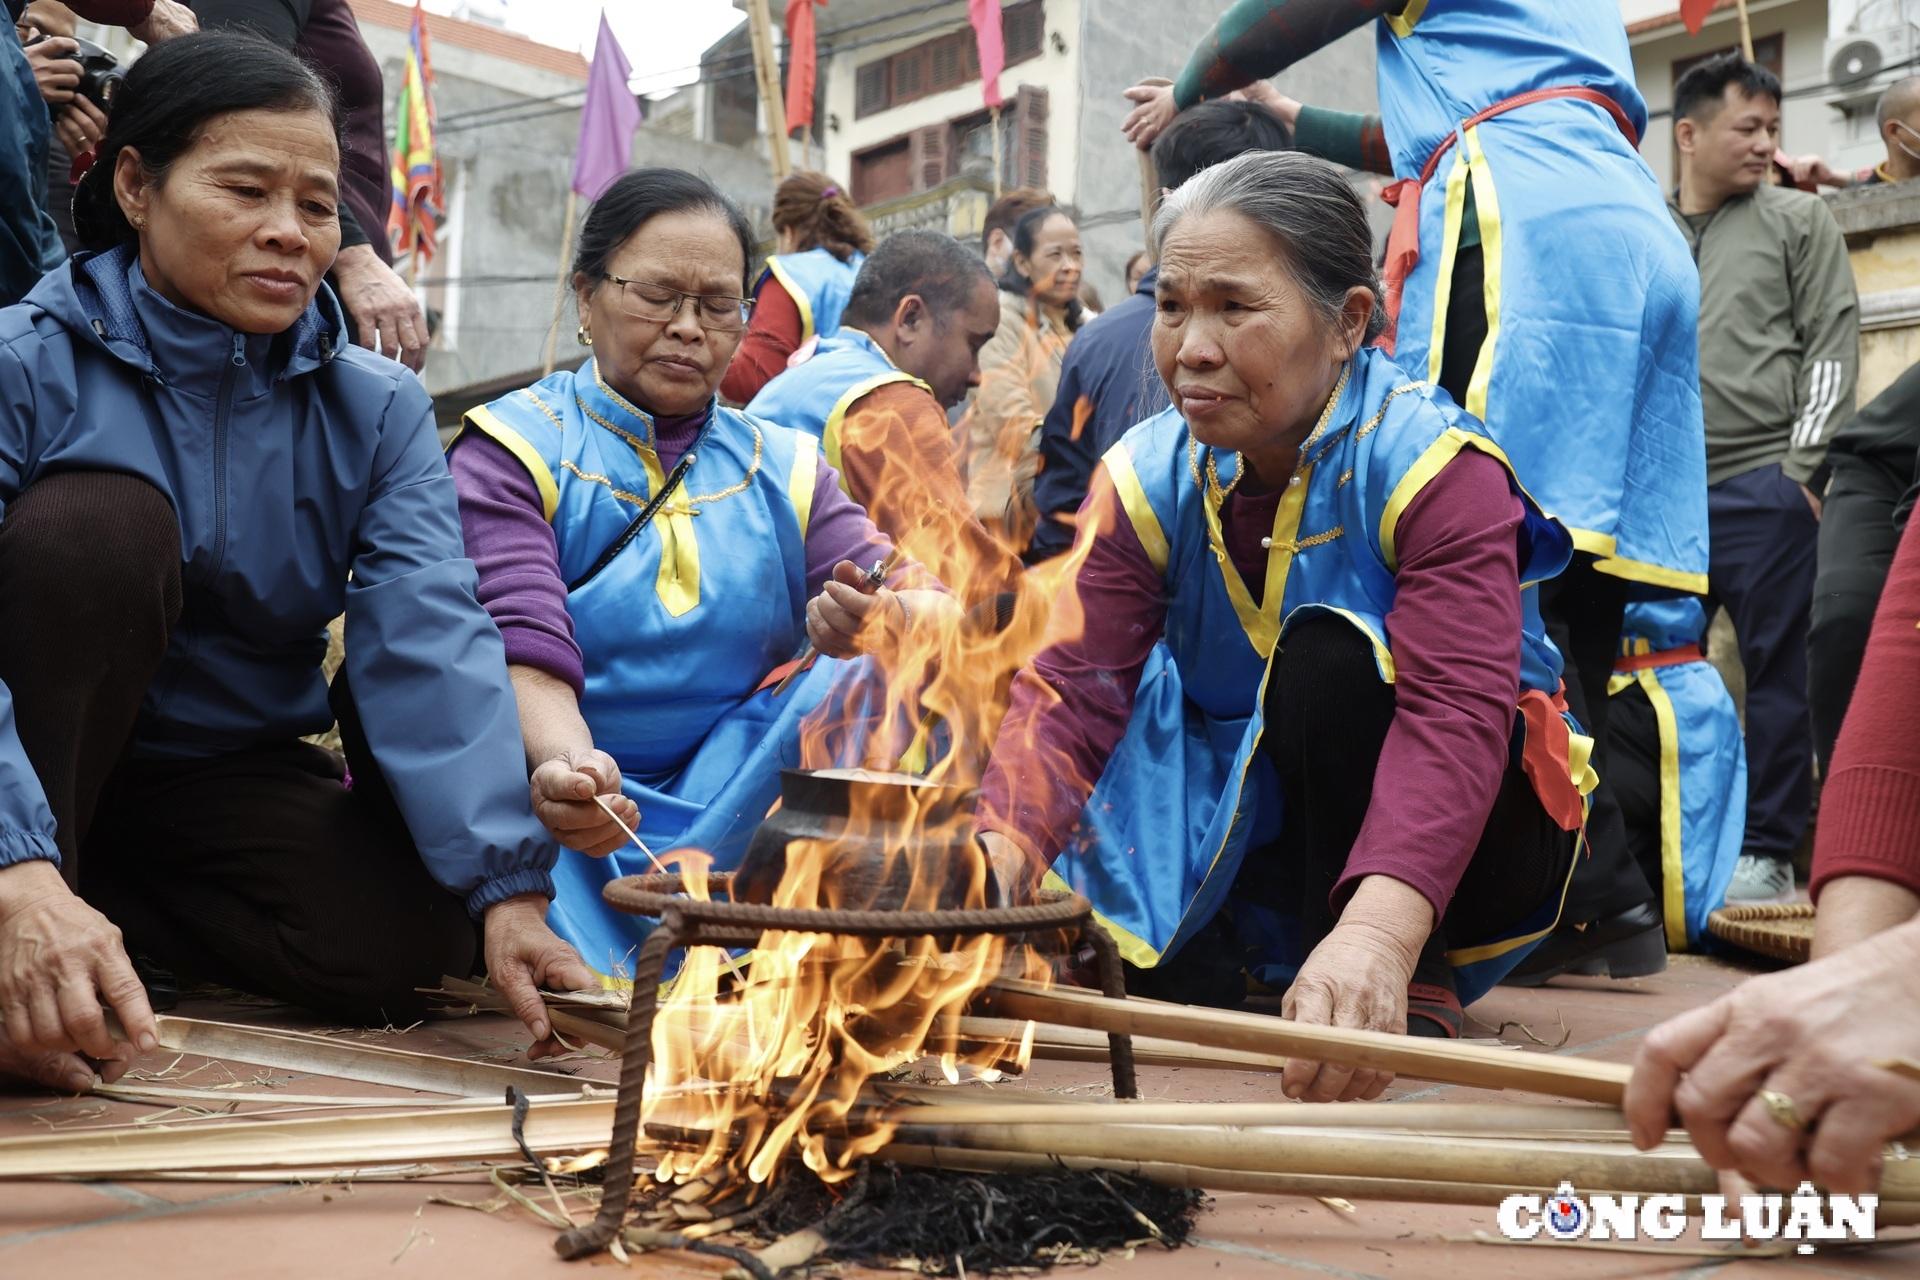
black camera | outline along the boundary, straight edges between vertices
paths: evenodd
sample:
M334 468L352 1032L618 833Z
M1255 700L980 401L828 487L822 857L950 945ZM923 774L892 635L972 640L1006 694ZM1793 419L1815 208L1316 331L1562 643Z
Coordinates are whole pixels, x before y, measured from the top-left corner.
M71 37L79 49L67 58L80 64L83 72L74 92L92 101L102 112L111 113L113 100L127 73L119 67L117 58L105 48L84 39ZM42 35L26 43L35 44L49 37Z

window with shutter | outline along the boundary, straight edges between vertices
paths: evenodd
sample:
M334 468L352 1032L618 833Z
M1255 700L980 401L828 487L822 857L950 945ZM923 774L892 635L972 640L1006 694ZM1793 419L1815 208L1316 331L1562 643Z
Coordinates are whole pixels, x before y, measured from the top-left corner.
M908 138L900 138L854 155L852 167L853 196L855 203L863 206L897 198L914 193L914 153Z
M930 43L930 92L940 92L959 87L965 80L965 46L971 42L970 32L941 38Z
M1025 0L1025 2L1006 7L1002 13L1002 22L1005 62L1009 65L1039 57L1043 51L1045 32L1045 13L1041 0Z
M910 136L914 191L925 191L941 185L947 178L948 136L951 126L944 122L915 129Z
M859 67L856 73L856 118L861 118L888 107L889 68L887 59L880 59Z
M1047 89L1021 85L1015 96L1013 178L1020 185L1044 188L1048 187L1048 121L1049 97Z
M898 105L915 100L926 95L928 91L929 48L923 45L897 53L890 58L891 74L890 105Z

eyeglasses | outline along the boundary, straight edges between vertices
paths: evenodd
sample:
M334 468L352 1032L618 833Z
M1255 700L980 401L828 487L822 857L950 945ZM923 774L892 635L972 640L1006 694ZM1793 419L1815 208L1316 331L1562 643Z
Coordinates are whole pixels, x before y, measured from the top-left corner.
M753 304L749 299L726 295L697 295L650 282L624 278L608 273L603 278L619 286L624 312L633 319L667 324L677 317L684 303L693 302L698 323L705 329L716 332L737 332L746 328Z

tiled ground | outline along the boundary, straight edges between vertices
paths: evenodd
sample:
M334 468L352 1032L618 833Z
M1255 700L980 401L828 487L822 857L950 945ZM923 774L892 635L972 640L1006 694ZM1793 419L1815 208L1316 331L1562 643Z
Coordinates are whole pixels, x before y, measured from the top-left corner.
M363 1184L297 1187L274 1183L0 1184L0 1279L116 1275L162 1280L174 1277L517 1277L605 1274L612 1261L566 1265L551 1254L551 1231L516 1210L489 1215L427 1203L434 1193L483 1200L484 1185ZM1456 1239L1495 1230L1492 1210L1365 1203L1350 1218L1311 1201L1269 1196L1221 1195L1204 1211L1197 1247L1172 1253L1153 1249L1106 1264L1116 1280L1302 1276L1353 1280L1434 1278L1596 1280L1645 1275L1739 1279L1785 1268L1805 1277L1920 1275L1920 1244L1849 1257L1829 1250L1809 1258L1763 1261L1576 1251L1568 1246L1492 1247ZM1480 1022L1523 1024L1549 1043L1571 1035L1561 1052L1625 1061L1647 1028L1728 988L1741 973L1718 963L1681 957L1659 978L1620 984L1577 980L1539 991L1498 990L1471 1010ZM154 1107L17 1095L0 1096L0 1137L152 1114ZM515 1063L513 1031L502 1018L482 1018L367 1038L433 1052L479 1054ZM1271 1077L1216 1071L1142 1069L1143 1094L1163 1099L1250 1100L1274 1096ZM647 1275L717 1276L726 1264L679 1254L637 1258L632 1270ZM1056 1088L1098 1080L1096 1067L1041 1063L1026 1087ZM366 1085L280 1076L274 1080L300 1092L374 1092ZM281 1011L198 1007L178 1011L202 1016L286 1020ZM1409 1085L1392 1096L1451 1099L1475 1096L1472 1090ZM1527 1039L1510 1026L1507 1039ZM608 1077L606 1064L588 1073Z

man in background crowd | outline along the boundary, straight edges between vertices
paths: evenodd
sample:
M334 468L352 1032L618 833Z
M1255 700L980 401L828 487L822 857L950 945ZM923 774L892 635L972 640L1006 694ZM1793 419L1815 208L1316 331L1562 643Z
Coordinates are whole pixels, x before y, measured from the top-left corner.
M1901 183L1920 175L1920 76L1907 76L1885 89L1876 107L1877 132L1885 146L1886 159L1880 164L1845 173L1836 171L1819 155L1809 155L1790 159L1787 167L1795 183L1809 190L1816 185L1840 188Z
M1698 264L1701 284L1700 370L1707 445L1710 546L1710 600L1731 615L1746 676L1747 816L1742 854L1727 895L1732 904L1782 900L1794 892L1790 858L1810 818L1812 742L1809 714L1807 640L1829 431L1852 413L1858 364L1857 301L1842 233L1818 196L1768 183L1779 136L1781 87L1773 73L1732 53L1690 69L1675 88L1675 127L1682 179L1669 207Z

